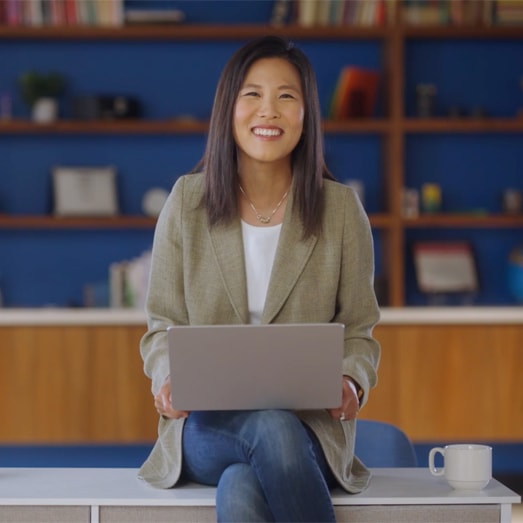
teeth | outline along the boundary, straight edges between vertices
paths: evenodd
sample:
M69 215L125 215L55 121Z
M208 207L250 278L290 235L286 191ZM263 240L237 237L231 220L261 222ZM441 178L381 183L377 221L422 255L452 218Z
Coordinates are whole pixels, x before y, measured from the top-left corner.
M255 135L264 136L279 136L281 133L281 131L277 129L267 129L255 128L253 131Z

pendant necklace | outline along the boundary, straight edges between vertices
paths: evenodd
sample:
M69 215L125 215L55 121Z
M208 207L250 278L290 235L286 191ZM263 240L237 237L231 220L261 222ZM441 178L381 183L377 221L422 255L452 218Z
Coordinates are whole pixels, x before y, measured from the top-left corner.
M261 215L254 205L252 201L248 197L240 184L238 184L241 192L249 204L254 213L256 217L261 223L266 224L270 223L272 218L278 210L288 195L290 188L286 191L281 199L276 206L272 211L269 216L265 216Z

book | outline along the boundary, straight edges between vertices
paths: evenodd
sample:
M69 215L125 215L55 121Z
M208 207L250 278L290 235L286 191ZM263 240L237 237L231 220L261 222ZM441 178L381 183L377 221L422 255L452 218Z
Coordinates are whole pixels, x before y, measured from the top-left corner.
M448 22L448 17L447 10L449 6L447 2L440 0L405 0L402 5L402 17L404 22L409 25L437 25ZM456 5L458 4L463 0L457 0L452 4Z
M126 307L144 309L148 286L151 258L151 251L146 251L135 258L111 263L109 267L108 281L109 293L109 306L113 308L119 308Z
M130 24L175 24L183 22L185 19L185 15L182 10L174 9L138 9L130 8L125 10L125 23Z
M519 25L523 24L523 0L497 0L495 7L496 11L496 22L500 25Z
M334 92L329 113L329 117L334 120L343 120L349 118L372 117L375 110L379 74L376 70L362 68L353 66L346 66L341 70Z
M299 0L296 6L296 18L298 25L309 27L318 24L318 8L319 4L318 0Z

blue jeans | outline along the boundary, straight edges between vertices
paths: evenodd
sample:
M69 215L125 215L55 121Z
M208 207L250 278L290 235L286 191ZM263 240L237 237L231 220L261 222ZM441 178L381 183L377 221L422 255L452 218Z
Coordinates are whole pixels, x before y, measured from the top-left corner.
M315 436L292 411L276 410L257 411L242 411L192 412L185 423L183 437L183 477L190 481L217 486L216 506L218 522L336 522L329 490L336 482Z

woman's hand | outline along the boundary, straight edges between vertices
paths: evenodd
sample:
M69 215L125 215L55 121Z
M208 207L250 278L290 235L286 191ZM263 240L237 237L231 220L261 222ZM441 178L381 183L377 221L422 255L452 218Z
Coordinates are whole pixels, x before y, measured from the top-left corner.
M154 404L157 411L163 418L171 418L176 419L185 418L189 415L189 411L182 411L173 409L171 403L171 393L170 376L168 376L165 381L160 390L158 394L154 396Z
M352 380L346 376L343 376L342 381L342 405L338 408L332 409L328 409L329 414L335 419L338 419L342 421L347 420L355 419L359 412L359 403L358 394L356 386Z

